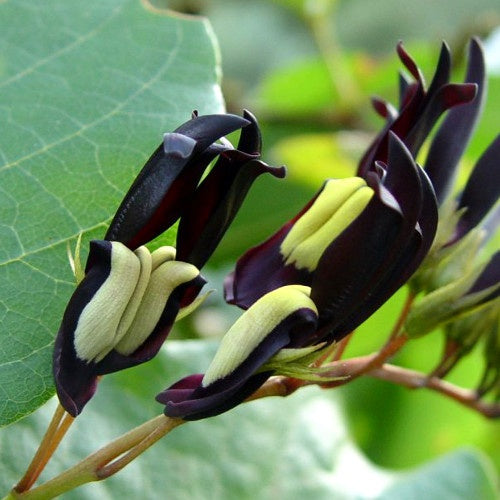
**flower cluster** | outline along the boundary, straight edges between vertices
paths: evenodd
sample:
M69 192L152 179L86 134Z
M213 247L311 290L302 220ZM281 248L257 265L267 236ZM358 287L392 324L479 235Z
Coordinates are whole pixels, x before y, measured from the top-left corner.
M83 279L69 301L56 339L53 366L57 392L62 405L73 416L77 416L96 390L97 377L148 361L158 352L180 311L192 305L205 282L199 270L207 261L235 216L251 184L260 174L268 172L277 177L284 177L284 168L273 168L260 161L261 139L257 121L246 111L243 118L233 115L197 115L171 133L165 134L163 142L148 160L121 203L103 240L92 241ZM151 253L144 245L173 225L179 219L176 247L162 247ZM223 137L241 128L240 140L236 149ZM201 180L210 163L218 158L207 176Z
M165 415L193 420L219 414L240 403L272 375L279 372L279 359L310 358L311 351L340 340L356 328L411 278L431 249L438 226L438 211L451 189L457 164L474 126L484 94L484 62L481 47L475 39L471 41L466 82L459 84L449 83L451 67L449 49L443 45L436 71L428 89L419 68L400 44L397 53L415 81L402 80L399 110L379 99L374 100L375 109L386 119L386 124L361 159L356 178L329 180L303 210L266 241L243 255L225 283L226 301L247 310L224 337L217 353L205 374L191 375L179 381L158 395L157 400L165 405ZM498 198L500 188L498 159L500 151L498 138L480 160L459 200L456 230L447 245L453 245L482 221ZM480 303L476 292L481 292L481 303L489 303L497 297L499 288L498 263L496 258L492 265L496 270L493 276L489 267L471 283L467 294L473 294L476 307ZM424 171L416 162L415 157L437 121L449 110L431 145Z
M478 161L462 193L455 200L453 190L457 165L475 126L485 94L484 57L478 40L471 40L465 83L450 83L451 57L447 46L443 44L436 71L428 88L418 67L400 43L396 51L413 80L401 76L399 109L378 98L372 101L376 110L386 122L361 159L355 178L329 179L297 215L261 244L247 251L239 260L224 283L226 301L245 310L223 338L207 372L187 376L161 392L156 399L165 406L165 415L191 420L217 415L238 405L274 374L286 372L286 364L309 364L320 351L346 337L408 281L415 295L426 292L408 316L405 327L409 336L419 336L445 323L449 339L467 338L467 346L482 333L465 323L479 310L487 312L483 330L491 331L492 355L480 389L486 392L499 381L498 298L500 291L500 253L481 263L473 258L498 222L499 211L493 211L500 193L500 135ZM261 138L254 116L246 112L242 118L234 115L196 116L166 137L147 162L121 204L103 240L91 242L85 275L69 302L55 343L54 374L60 401L69 413L76 416L95 392L97 377L150 360L158 352L178 314L195 306L204 281L199 271L213 252L232 221L254 179L264 172L283 178L285 169L270 167L260 160ZM152 253L144 246L179 220L176 248L163 246ZM416 161L421 148L444 113L445 117L432 139L423 168ZM242 129L236 150L223 136ZM204 175L214 158L215 165Z

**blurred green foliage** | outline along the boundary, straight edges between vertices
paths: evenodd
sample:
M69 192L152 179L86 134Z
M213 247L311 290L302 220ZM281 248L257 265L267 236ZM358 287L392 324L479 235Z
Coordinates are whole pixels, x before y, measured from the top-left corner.
M258 182L212 261L218 272L213 275L216 281L246 247L259 242L295 213L319 187L324 177L352 175L361 152L382 122L370 108L369 95L379 95L397 104L397 78L401 65L393 49L401 39L430 80L443 38L451 45L454 65L452 80L461 82L464 72L464 52L469 35L476 34L485 39L500 22L500 9L497 0L396 1L341 0L337 2L307 1L214 1L190 3L211 20L221 47L225 95L229 109L236 111L245 106L255 112L262 123L267 160L288 165L289 177L284 183L269 178ZM415 465L463 445L475 446L487 452L500 469L500 425L426 390L411 391L366 377L338 390L345 404L349 425L358 442L371 459L380 465L400 468ZM338 113L341 96L331 80L331 73L312 30L307 11L315 8L331 10L325 20L356 86L356 100L352 108ZM463 179L481 153L498 133L498 110L500 106L500 74L490 75L487 101L475 135L465 155ZM400 307L405 291L401 291L359 330L346 356L367 354L381 345ZM429 372L439 359L443 345L440 331L410 343L397 360L405 366ZM449 381L473 388L480 376L483 362L480 348L476 350L450 374ZM223 318L229 309L220 301L212 306Z

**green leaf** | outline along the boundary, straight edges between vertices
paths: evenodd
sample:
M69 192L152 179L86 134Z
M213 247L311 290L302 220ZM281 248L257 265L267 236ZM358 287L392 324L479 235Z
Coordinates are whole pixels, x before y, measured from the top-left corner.
M485 460L483 456L472 450L462 450L445 456L413 472L402 474L400 479L380 496L378 500L387 500L401 498L408 500L417 500L424 498L429 500L449 498L464 500L474 498L485 500L498 500L498 485L495 485L495 475L490 463Z
M245 404L223 415L210 419L189 423L175 430L116 476L100 483L89 484L65 495L67 500L131 498L155 499L161 497L201 500L212 498L223 500L259 498L263 500L312 498L316 499L420 498L424 489L428 500L481 498L487 500L495 496L489 463L475 452L459 451L408 473L396 473L380 469L369 462L358 450L349 436L336 393L308 387L287 398L270 398ZM215 350L216 344L199 341L170 341L152 362L128 371L104 377L100 384L97 394L77 420L43 475L42 480L47 480L120 434L161 412L162 407L152 400L155 394L180 377L206 369ZM54 406L53 400L43 409L0 433L0 487L5 493L22 474L46 425Z
M31 412L52 395L51 344L67 300L74 287L65 247L83 232L83 249L90 238L103 236L105 227L135 175L166 132L186 121L195 107L200 113L221 112L223 106L218 80L218 58L210 25L204 20L169 16L135 0L100 1L48 0L41 3L18 0L0 3L2 26L0 37L0 163L0 346L0 425L9 423Z

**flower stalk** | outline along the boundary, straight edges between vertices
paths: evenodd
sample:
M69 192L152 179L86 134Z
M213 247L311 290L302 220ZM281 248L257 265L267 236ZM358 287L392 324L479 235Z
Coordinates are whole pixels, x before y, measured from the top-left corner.
M50 459L73 422L74 418L69 415L60 404L58 404L50 423L37 451L34 456L24 475L14 488L15 491L20 493L30 489L36 481Z
M34 500L44 500L51 499L86 483L102 480L116 473L174 428L184 423L181 419L173 419L160 415L121 436L77 464L56 477L37 487L28 491L20 492L13 490L7 498Z

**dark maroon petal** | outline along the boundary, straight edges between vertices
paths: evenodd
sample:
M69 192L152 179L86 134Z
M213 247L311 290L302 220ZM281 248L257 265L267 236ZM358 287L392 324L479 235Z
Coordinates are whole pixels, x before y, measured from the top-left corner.
M458 240L473 228L478 225L481 221L495 205L498 201L500 194L500 135L498 135L492 143L482 155L476 164L472 173L460 198L458 208L466 208L457 225L456 233L453 240L454 241Z
M237 148L238 150L251 155L256 155L260 156L262 145L262 140L260 130L255 116L247 110L244 110L243 117L250 123L243 127L241 133Z
M336 326L334 334L335 339L341 338L348 334L356 328L366 320L390 298L411 276L420 262L416 262L415 257L422 243L422 237L420 233L415 230L406 241L406 245L399 247L394 247L390 249L392 259L387 259L376 274L367 285L366 292L353 309L346 314L341 323Z
M490 259L488 263L470 289L468 290L467 295L485 290L500 283L500 251L497 251ZM482 303L492 300L500 295L500 287L482 300Z
M378 97L374 96L371 100L372 105L376 112L383 118L388 119L392 122L397 116L397 110L388 102Z
M254 302L267 293L282 286L290 284L301 284L311 286L312 273L304 269L299 270L292 265L285 265L285 261L280 251L281 244L296 222L311 206L324 188L324 185L320 190L294 218L289 221L273 235L261 244L250 249L238 260L235 270L227 277L224 283L225 300L230 304L234 304L244 309L250 307Z
M196 141L196 151L204 150L218 139L227 135L232 132L250 124L249 120L233 114L217 114L211 115L197 116L178 127L174 132L191 138Z
M467 73L464 82L475 83L478 87L477 94L473 101L450 111L433 139L425 165L426 170L434 186L439 203L442 203L447 196L454 182L458 163L468 143L474 129L483 104L486 92L485 66L482 48L478 40L474 38L470 41Z
M177 236L177 259L191 263L200 268L204 265L222 238L238 211L249 189L256 178L260 175L267 172L277 177L285 177L285 167L276 168L270 167L259 160L261 145L261 138L259 128L255 117L246 110L243 115L250 123L242 129L237 149L229 149L222 153L209 174L196 190L189 204L182 215Z
M83 408L86 404L93 396L96 390L98 377L94 370L95 365L91 364L89 365L78 358L75 353L71 351L70 343L65 331L60 330L57 335L54 348L53 361L53 372L57 395L61 405L71 416L75 417L80 414Z
M471 102L474 98L477 92L477 84L449 84L440 88L432 97L427 104L411 129L407 134L404 142L415 157L424 141L443 112L453 107L465 104Z
M217 246L236 215L249 189L257 177L264 173L269 173L277 177L285 177L285 167L278 168L270 167L259 160L249 160L247 156L235 150L230 150L222 154L215 166L196 191L186 212L181 218L177 238L177 259L191 263L200 268L204 265Z
M318 308L320 319L320 328L316 342L326 337L330 340L336 340L347 332L340 333L335 330L370 290L372 283L381 273L381 268L387 261L387 254L393 253L393 244L405 223L403 216L394 199L389 203L391 196L381 187L380 194L376 194L363 211L332 243L324 252L318 264L312 283L311 298Z
M400 41L397 45L396 49L399 57L401 61L408 70L421 86L425 88L425 81L423 76L418 66L410 55L405 50L402 42Z
M400 139L393 132L389 132L389 146L387 174L382 184L388 189L398 202L404 217L410 230L413 230L420 214L422 203L422 190L420 178L417 165L415 163L411 154Z
M422 205L418 220L418 225L422 238L422 243L415 259L420 263L431 248L433 242L436 234L438 223L438 209L436 196L432 184L430 180L422 168L418 167L418 171L420 178L422 193Z
M57 393L64 408L73 416L78 415L83 407L95 392L97 375L95 363L89 363L77 357L74 345L74 336L79 318L83 310L108 277L111 269L111 243L104 241L92 241L90 244L89 263L85 277L74 292L66 308L61 325L56 338L53 360L53 370Z
M125 356L113 350L97 363L79 358L76 353L74 345L74 336L81 313L109 276L111 268L111 243L107 241L91 241L90 252L85 277L76 289L68 304L63 317L62 323L56 338L53 361L53 369L57 392L62 405L72 416L77 416L94 394L98 376L114 372L146 362L156 355L171 329L180 307L189 304L205 284L205 280L200 276L174 290L168 299L165 307L156 327L147 339L132 354Z
M427 95L429 100L438 92L440 88L448 83L450 79L451 61L451 57L449 48L445 41L443 42L441 48L440 54L436 70L432 81L429 87Z
M308 344L316 327L316 314L309 309L298 309L278 324L260 343L245 360L233 372L203 388L199 376L189 377L178 382L158 395L156 400L166 405L165 414L172 417L181 417L188 420L194 420L219 414L232 408L240 403L253 392L272 374L271 372L257 373L260 367L284 347L300 347ZM190 394L189 389L194 386Z
M189 194L193 192L207 166L217 154L228 148L224 146L213 144L215 140L241 127L249 124L249 120L233 115L209 115L194 118L181 126L175 132L166 134L163 142L146 163L124 198L106 234L105 239L122 242L133 249L153 239L164 231L178 219L183 209L189 202Z
M423 84L423 79L419 70L418 70L409 56L404 50L401 45L398 45L398 52L404 63L409 64L412 71L419 75L418 83L412 84L406 88L405 95L399 115L395 120L386 123L383 129L376 137L360 161L357 175L364 177L373 168L375 161L387 162L388 148L388 135L389 131L393 131L401 140L405 141L406 136L418 119L422 110L422 104L425 98L425 90Z
M400 114L389 121L375 139L362 158L358 167L358 175L365 176L369 170L373 170L375 161L387 162L388 148L388 132L392 131L402 140L411 152L415 156L442 113L450 108L470 101L474 98L475 84L448 84L450 69L450 56L448 47L443 43L435 75L427 92L422 74L416 64L400 43L397 49L401 60L417 81L411 84L403 77L400 78ZM376 101L379 113L385 113L381 102Z
M207 418L221 414L239 405L259 388L272 374L272 372L263 372L252 376L248 379L235 386L210 395L201 396L197 393L195 396L196 388L190 391L170 388L165 390L156 397L157 401L166 405L164 411L165 415L174 418L182 418L188 421L192 421Z
M411 86L413 85L411 81L406 76L403 72L399 72L399 81L398 79L399 84L398 89L399 87L399 110L403 109L407 103L409 91Z
M437 204L431 183L422 169L419 166L417 170L420 178L421 204L417 227L412 229L410 225L404 226L398 236L399 244L396 240L392 246L392 253L388 250L386 262L382 265L379 272L369 284L369 290L360 300L358 305L343 321L336 329L336 336L344 336L361 324L389 299L399 288L407 282L426 256L432 244L436 233L438 217ZM407 207L405 213L409 213Z
M420 84L415 82L409 82L405 89L405 93L401 96L399 110L400 112L405 109L418 93L422 97L422 88Z

